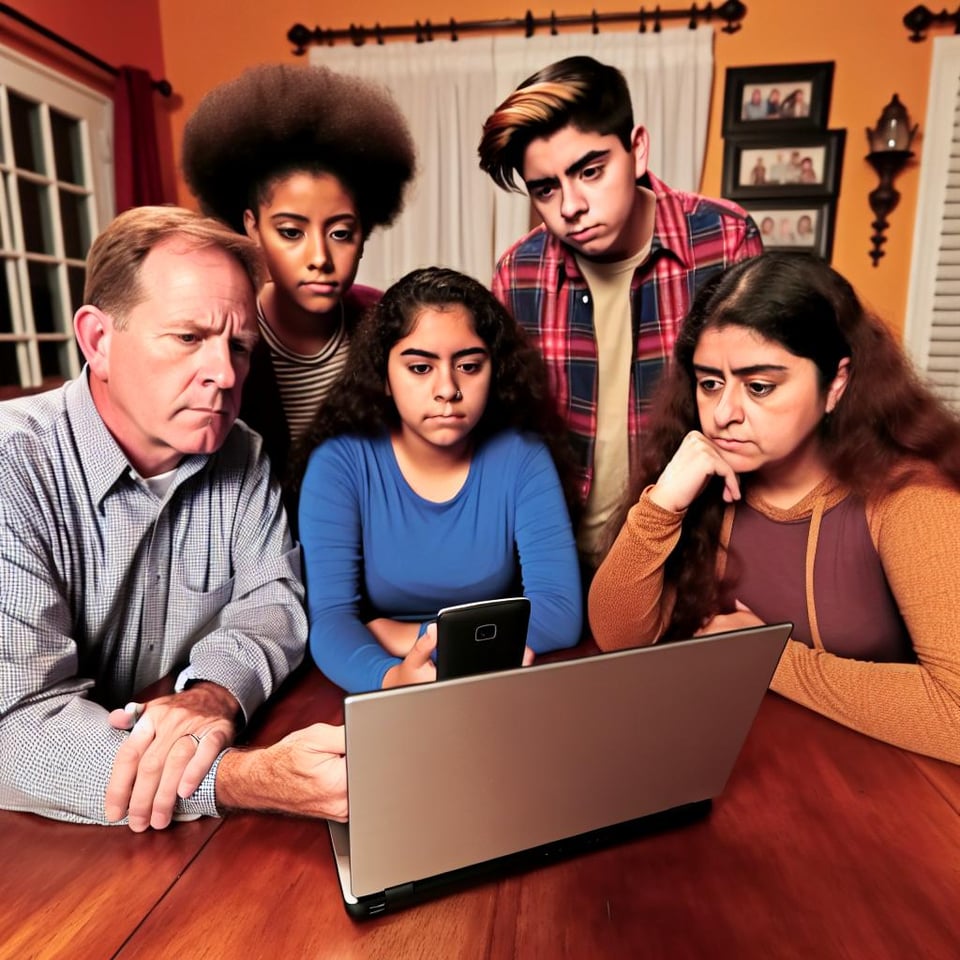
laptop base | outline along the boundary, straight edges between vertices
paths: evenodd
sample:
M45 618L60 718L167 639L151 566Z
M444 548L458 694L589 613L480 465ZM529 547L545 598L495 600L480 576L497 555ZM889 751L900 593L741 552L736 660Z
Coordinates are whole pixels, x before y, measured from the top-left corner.
M488 879L498 879L541 867L555 861L569 859L583 854L640 838L653 833L685 826L705 817L711 809L712 799L705 799L526 850L424 879L399 885L382 892L358 898L353 897L346 885L350 878L341 874L345 909L352 919L361 920L403 909L421 902L464 889ZM337 843L346 842L347 826L330 822L329 826L335 855L339 862Z

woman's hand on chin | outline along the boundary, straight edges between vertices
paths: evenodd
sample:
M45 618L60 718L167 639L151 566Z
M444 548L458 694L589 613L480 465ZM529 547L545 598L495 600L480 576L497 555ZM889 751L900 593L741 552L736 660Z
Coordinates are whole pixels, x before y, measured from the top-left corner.
M686 435L672 458L648 494L649 500L666 510L677 513L684 512L702 492L713 475L724 479L723 500L729 504L740 499L741 494L738 477L732 466L726 461L719 450L708 438L698 431L691 431Z

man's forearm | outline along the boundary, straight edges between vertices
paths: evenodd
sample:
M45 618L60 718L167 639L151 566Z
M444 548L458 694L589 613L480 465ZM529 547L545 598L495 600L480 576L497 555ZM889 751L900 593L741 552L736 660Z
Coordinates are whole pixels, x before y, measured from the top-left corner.
M347 813L346 778L342 727L315 724L305 729L296 731L270 747L255 749L232 749L221 756L215 786L218 810L259 810L303 816L345 820Z
M258 768L257 754L263 752L258 750L231 749L224 753L218 767L215 787L217 808L222 811L235 810L267 810L274 809L268 783L264 783L262 774Z

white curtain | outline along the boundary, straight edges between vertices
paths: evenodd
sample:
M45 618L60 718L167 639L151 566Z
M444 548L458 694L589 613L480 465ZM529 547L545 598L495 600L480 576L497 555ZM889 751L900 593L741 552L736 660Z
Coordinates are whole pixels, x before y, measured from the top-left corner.
M357 281L383 289L409 269L434 264L454 267L488 283L498 254L528 230L529 206L526 196L504 194L479 170L476 152L485 118L522 80L547 64L574 55L589 55L620 68L630 85L636 121L649 128L651 143L650 168L663 180L677 189L697 190L705 149L713 71L713 28L703 27L694 30L674 29L648 34L614 32L536 37L491 37L461 40L311 48L310 62L371 79L387 86L408 118L418 152L418 175L402 213L393 227L374 233L367 245Z

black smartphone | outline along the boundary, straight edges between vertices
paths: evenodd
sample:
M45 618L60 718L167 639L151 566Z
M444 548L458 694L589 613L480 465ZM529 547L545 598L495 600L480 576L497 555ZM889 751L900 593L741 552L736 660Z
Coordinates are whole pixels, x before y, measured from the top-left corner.
M437 679L440 680L518 667L522 665L530 613L530 601L525 597L514 597L451 606L440 610L437 617Z

